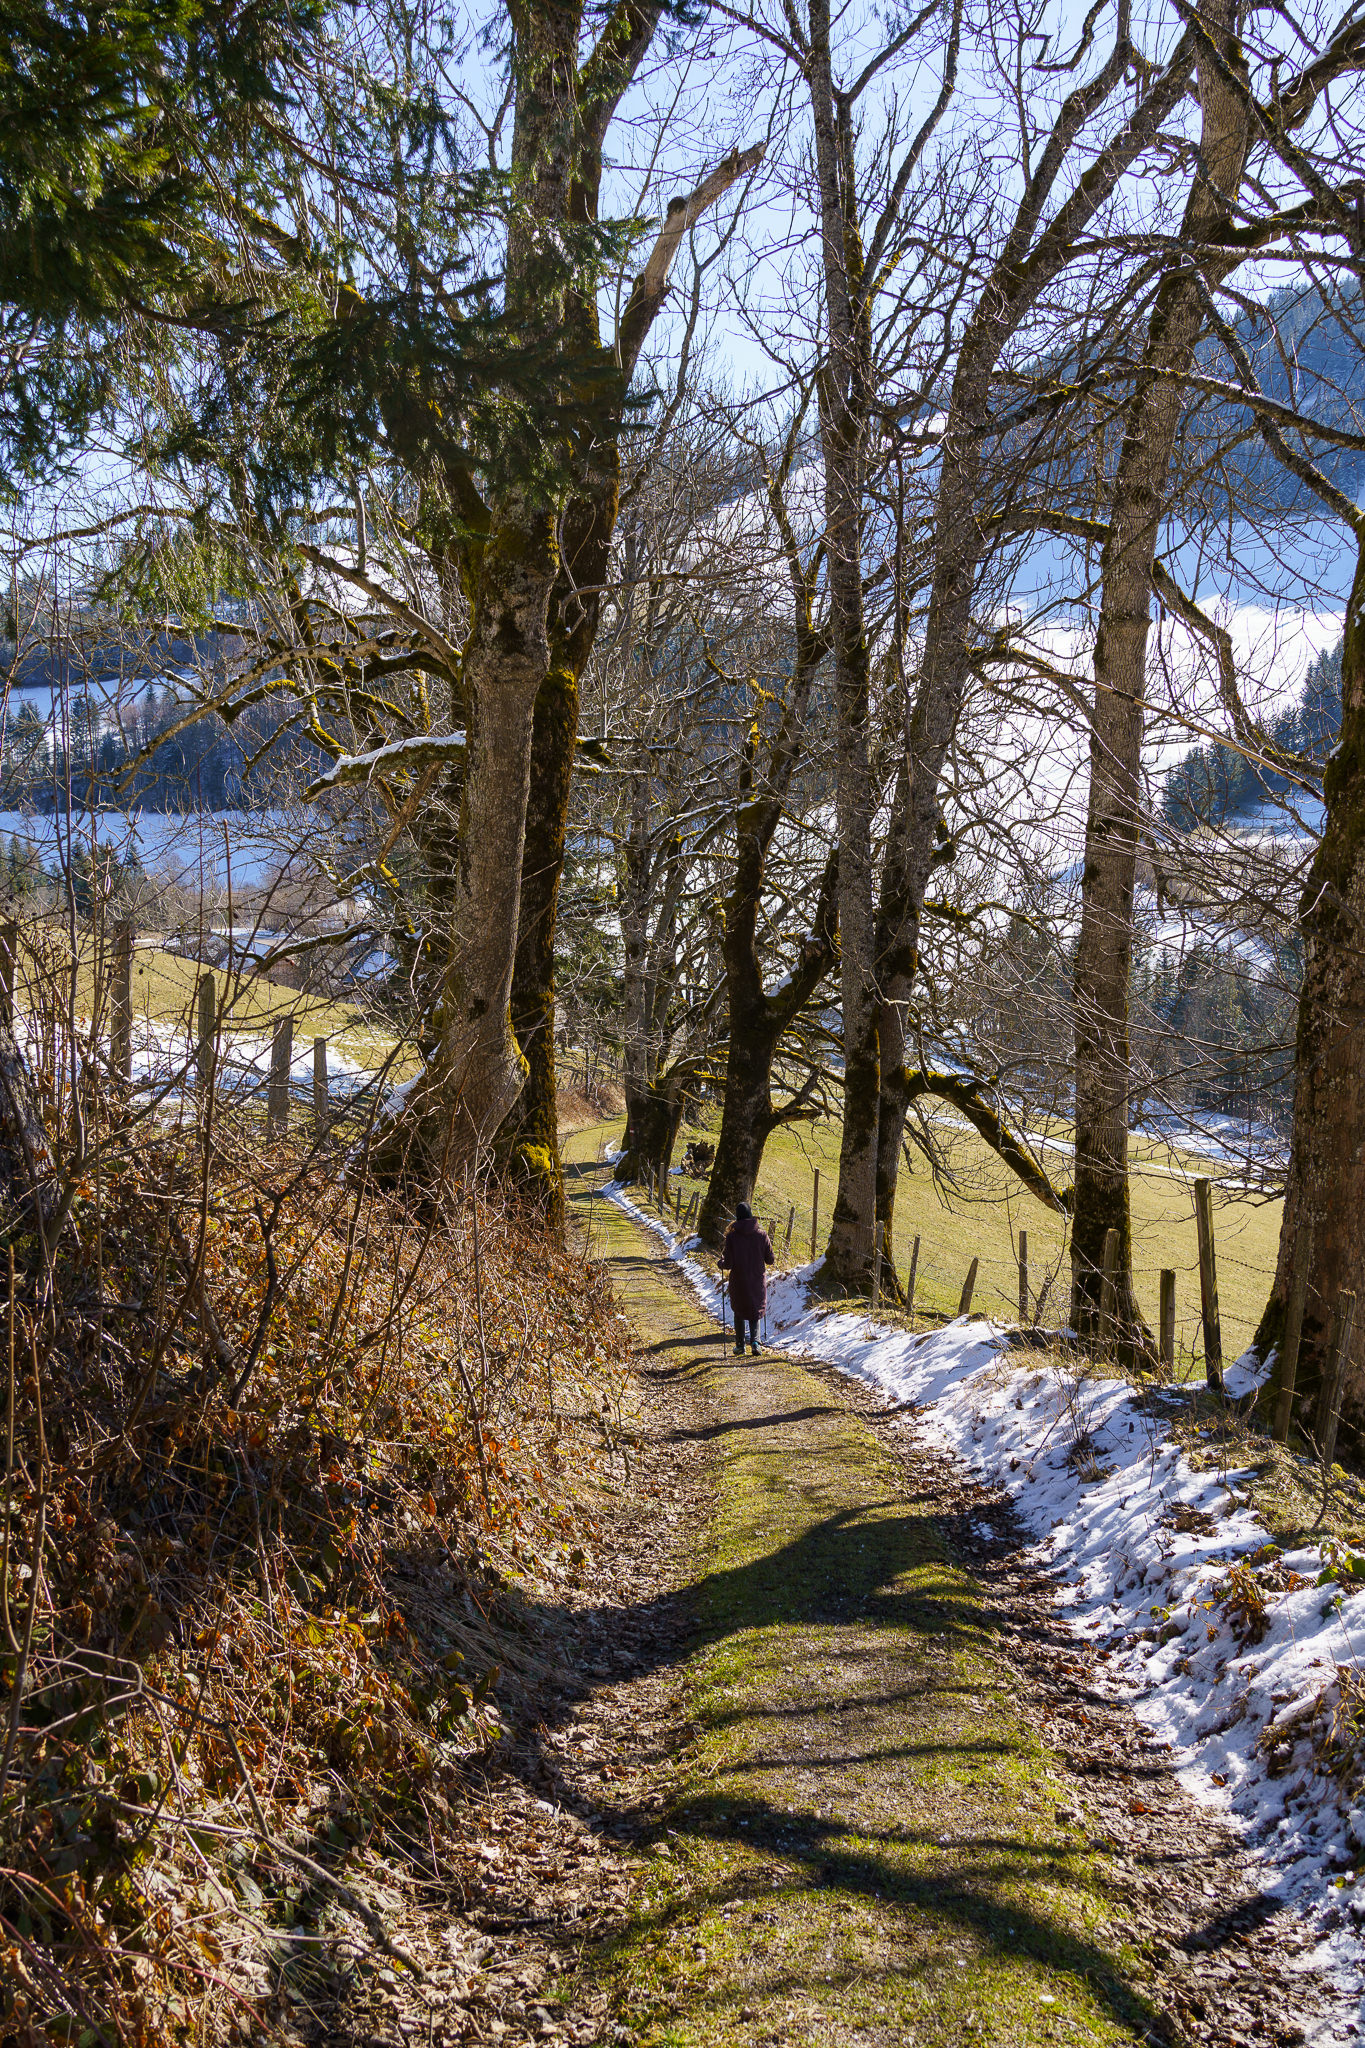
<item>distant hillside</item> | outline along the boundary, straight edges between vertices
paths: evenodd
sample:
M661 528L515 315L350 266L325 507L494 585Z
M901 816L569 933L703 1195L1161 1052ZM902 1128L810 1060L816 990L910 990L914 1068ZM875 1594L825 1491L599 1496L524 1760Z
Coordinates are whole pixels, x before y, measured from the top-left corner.
M173 812L245 809L268 801L274 776L285 766L310 779L322 762L308 738L286 730L295 707L285 696L250 705L231 726L213 713L178 731L193 701L190 679L221 686L236 651L224 635L129 631L123 638L101 615L80 614L68 643L49 639L20 650L0 640L0 672L5 714L0 723L0 808L49 812L67 805Z
M1289 777L1252 764L1230 747L1216 742L1193 748L1167 773L1161 807L1166 821L1178 831L1188 831L1200 825L1251 822L1264 804L1290 789ZM1268 729L1274 746L1306 755L1323 767L1340 732L1342 643L1334 648L1323 652L1310 667L1297 703L1280 714Z
M1245 312L1235 323L1238 338L1251 360L1262 389L1270 397L1304 415L1348 433L1360 433L1361 332L1365 326L1358 288L1351 288L1331 311L1324 307L1316 291L1288 291L1268 300L1264 317ZM1252 483L1263 507L1322 516L1321 503L1264 445L1253 431L1233 459L1238 493ZM1187 458L1196 463L1227 436L1247 429L1246 409L1235 403L1194 397L1189 420ZM1328 478L1350 497L1357 500L1365 487L1365 451L1329 447L1309 440L1307 450ZM1199 346L1199 365L1205 373L1236 385L1242 381L1231 357L1217 338L1209 337ZM1216 457L1208 484L1216 499L1223 460Z

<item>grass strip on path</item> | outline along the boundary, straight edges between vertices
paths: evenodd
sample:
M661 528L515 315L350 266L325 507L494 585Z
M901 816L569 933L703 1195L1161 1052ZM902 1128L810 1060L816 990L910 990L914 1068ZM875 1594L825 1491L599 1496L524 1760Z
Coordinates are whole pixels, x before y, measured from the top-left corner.
M742 1364L723 1353L719 1335L642 1232L594 1188L593 1235L642 1344L642 1369L708 1390L717 1492L713 1527L697 1531L696 1646L689 1671L697 1749L666 1819L666 1844L629 1932L606 1959L629 2040L644 2044L1128 2041L1169 2038L1140 1987L1138 1958L1105 1938L1104 1873L1057 1800L1067 1767L1035 1737L1015 1706L1013 1672L993 1646L989 1601L971 1576L951 1561L933 1521L914 1501L913 1476L814 1375L776 1356ZM592 1173L583 1147L577 1199L585 1206Z

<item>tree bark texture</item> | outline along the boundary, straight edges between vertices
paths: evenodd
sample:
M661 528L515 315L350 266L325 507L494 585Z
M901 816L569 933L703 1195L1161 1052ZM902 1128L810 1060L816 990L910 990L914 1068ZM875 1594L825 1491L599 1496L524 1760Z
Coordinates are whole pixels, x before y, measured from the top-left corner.
M513 1025L527 1064L526 1083L499 1140L513 1179L534 1194L555 1229L562 1225L564 1196L557 1127L557 1075L555 1066L554 944L572 786L580 685L596 640L619 506L620 464L618 443L597 435L585 440L576 457L576 485L563 519L562 561L550 603L551 666L537 695L532 738L531 801L521 881L521 909L512 998ZM673 200L646 265L627 302L613 354L616 380L622 403L647 336L665 300L672 262L684 234L760 157L761 149L729 157L684 198ZM596 220L604 124L599 118L588 137L570 200L575 221ZM596 300L586 296L573 309L573 328L585 351L601 346ZM658 20L658 7L641 14L637 42L615 54L613 84L620 89L645 49L644 23Z
M1234 266L1185 260L1160 285L1148 326L1142 365L1127 411L1103 549L1100 617L1094 655L1094 704L1090 732L1090 782L1082 887L1082 916L1074 976L1075 1088L1075 1201L1072 1236L1072 1325L1085 1337L1097 1330L1107 1232L1118 1232L1119 1262L1114 1305L1122 1340L1152 1348L1133 1290L1128 1139L1131 1076L1129 1006L1137 851L1141 827L1141 761L1154 563L1173 450L1186 398L1180 377L1189 370L1206 320L1202 287ZM1182 223L1182 242L1200 248L1233 208L1244 170L1251 131L1245 98L1207 58L1198 64L1202 115L1199 155ZM1226 62L1241 63L1236 34L1239 0L1206 0L1202 17Z
M524 1086L500 1133L499 1144L511 1182L526 1189L540 1205L550 1227L558 1233L564 1222L564 1193L558 1141L555 1042L554 953L559 887L563 866L572 770L577 733L580 676L576 667L563 657L553 660L536 696L533 722L528 813L521 869L518 934L511 994L511 1024L527 1069Z
M989 278L983 282L964 333L948 401L934 518L934 554L924 646L909 733L905 781L893 810L874 933L869 890L849 888L872 939L875 1007L864 1027L861 1055L871 1051L877 1070L873 1089L859 1088L859 1142L867 1147L868 1199L874 1210L889 1209L898 1169L907 1103L902 1084L905 1014L918 964L921 920L928 881L941 855L940 781L972 673L971 614L977 580L989 541L984 496L996 369L1003 351L1031 308L1069 261L1076 242L1129 168L1152 142L1185 90L1193 59L1194 38L1187 33L1113 139L1101 149L1049 220L1044 217L1075 140L1124 78L1134 54L1124 29L1097 75L1067 96L1045 141Z
M1311 1426L1323 1374L1328 1369L1333 1313L1342 1290L1365 1291L1365 524L1356 527L1359 554L1344 624L1341 736L1324 776L1325 824L1299 909L1306 958L1298 1015L1291 1152L1274 1286L1255 1341L1262 1355L1280 1342L1292 1278L1293 1251L1300 1224L1312 1224L1311 1260L1296 1382L1294 1418ZM1346 1376L1342 1410L1344 1438L1357 1450L1365 1440L1365 1346L1358 1324Z
M834 92L829 0L811 0L809 74L820 216L828 355L820 390L820 421L836 723L835 745L842 1048L844 1061L843 1110L838 1181L824 1263L831 1279L859 1288L870 1278L874 1249L879 1078L878 1008L873 951L872 825L874 798L869 722L870 667L863 594L863 477L871 386L871 323L862 283L851 104Z
M525 1065L512 1032L510 1000L519 921L520 883L530 781L532 725L536 696L548 667L547 607L559 560L554 515L549 505L525 503L500 507L480 564L474 623L465 652L466 760L446 967L436 1018L437 1044L415 1093L425 1175L457 1176L479 1167L523 1084Z

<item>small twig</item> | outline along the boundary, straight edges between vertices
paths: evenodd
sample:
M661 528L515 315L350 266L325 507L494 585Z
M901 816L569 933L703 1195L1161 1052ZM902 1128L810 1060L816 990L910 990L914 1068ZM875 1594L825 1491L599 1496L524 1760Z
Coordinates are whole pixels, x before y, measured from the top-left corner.
M482 1435L482 1416L463 1359L462 1331L457 1319L455 1350L457 1367L465 1392L474 1433L475 1445L480 1471L485 1507L491 1524L493 1516L485 1452Z
M290 1845L273 1836L268 1828L230 1723L223 1721L217 1725L230 1746L239 1769L260 1840L273 1853L286 1857L317 1880L330 1887L348 1908L360 1918L376 1943L383 1951L420 1979L423 1974L421 1965L390 1939L377 1913L362 1900L353 1890L324 1867Z
M39 1456L37 1505L28 1584L29 1601L24 1640L12 1682L13 1694L5 1749L0 1764L0 1797L4 1791L18 1735L22 1702L31 1652L41 1585L42 1555L45 1527L47 1463L36 1336L31 1332L30 1344L34 1381Z
M8 1252L9 1285L8 1371L3 1553L0 1557L0 1606L5 1637L12 1655L21 1656L21 1647L14 1633L10 1612L8 1590L11 1514L11 1492L14 1450L16 1369L15 1363L16 1284L14 1252L11 1245Z

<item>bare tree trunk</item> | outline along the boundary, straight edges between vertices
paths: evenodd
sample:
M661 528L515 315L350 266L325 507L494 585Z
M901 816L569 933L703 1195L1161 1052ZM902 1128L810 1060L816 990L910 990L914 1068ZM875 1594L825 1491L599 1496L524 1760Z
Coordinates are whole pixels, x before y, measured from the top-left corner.
M596 433L581 449L575 491L564 517L563 559L549 608L553 661L537 694L532 742L531 803L522 869L520 922L511 1002L513 1027L527 1063L526 1082L498 1144L513 1179L533 1194L556 1230L562 1223L564 1198L557 1129L557 1079L554 1060L554 943L576 747L580 685L597 637L619 507L620 461L618 444ZM647 336L664 302L672 264L684 234L761 158L761 147L725 159L684 198L675 199L627 303L614 351L616 380L623 399ZM582 163L572 202L575 219L595 219L601 160L600 141L595 155ZM601 345L595 299L575 307L575 326L586 351Z
M814 623L820 559L805 560L788 518L784 493L798 442L793 425L781 463L767 481L767 496L784 550L793 606L795 657L780 724L760 778L755 768L760 743L755 729L744 750L739 775L734 871L724 910L722 953L728 1026L728 1047L720 1132L697 1229L706 1244L718 1247L738 1202L751 1200L768 1137L783 1117L772 1101L772 1071L778 1048L834 962L837 926L838 846L826 862L813 923L799 961L777 994L765 993L758 941L759 918L770 854L806 740L805 727L817 672L828 651L828 634ZM805 1114L804 1104L796 1104L788 1112Z
M875 1229L879 1076L878 1007L873 950L872 822L874 801L869 739L869 661L863 593L863 474L871 380L870 326L862 285L850 103L833 90L829 0L811 0L809 74L820 210L829 359L820 387L820 417L836 712L835 752L842 1027L844 1077L839 1176L824 1264L831 1278L847 1286L862 1286L871 1272Z
M1310 1420L1326 1366L1333 1313L1341 1290L1365 1291L1365 943L1365 519L1358 519L1358 561L1346 612L1342 667L1342 727L1323 780L1326 814L1323 834L1301 902L1300 917L1305 943L1305 963L1298 1018L1291 1153L1274 1287L1255 1340L1262 1355L1280 1341L1292 1278L1292 1257L1300 1224L1312 1226L1311 1261L1296 1383L1298 1416ZM1343 1418L1356 1447L1365 1439L1365 1347L1357 1336L1345 1383Z
M738 1202L751 1200L768 1137L779 1124L809 1113L800 1099L779 1111L772 1101L772 1073L779 1046L834 961L838 855L832 853L823 877L814 928L804 948L802 961L777 995L765 994L756 940L757 917L763 882L763 861L772 828L760 844L757 832L746 834L741 817L741 841L735 879L725 909L724 952L728 1017L728 1050L720 1132L697 1229L704 1243L718 1247ZM773 828L781 810L774 804Z
M1116 1313L1134 1343L1151 1348L1132 1285L1128 1136L1130 1081L1129 1005L1146 673L1155 552L1166 500L1169 469L1184 402L1181 375L1190 368L1205 321L1203 289L1211 267L1187 261L1162 282L1153 308L1136 388L1129 402L1102 557L1102 597L1094 660L1095 693L1090 734L1090 787L1082 887L1082 920L1074 974L1076 1167L1072 1247L1072 1324L1082 1334L1092 1334L1098 1316L1107 1232L1118 1231L1119 1255ZM1197 249L1233 211L1245 164L1250 132L1245 97L1206 58L1199 64L1202 122L1198 162L1182 225L1182 242ZM1202 18L1226 62L1241 63L1236 36L1237 0L1206 0ZM1235 267L1227 261L1211 266L1215 278Z
M949 395L934 516L934 556L922 661L911 721L906 778L893 807L879 904L876 949L880 1015L878 1027L881 1097L877 1107L876 1170L878 1215L890 1218L909 1098L903 1085L905 1012L916 975L925 895L944 841L938 788L972 674L971 615L978 576L989 544L982 504L991 429L993 380L1002 352L1033 305L1070 260L1075 243L1125 172L1153 140L1184 92L1192 64L1194 41L1188 32L1116 136L1105 146L1045 223L1044 216L1074 140L1119 84L1134 53L1124 26L1103 69L1066 97L1052 127L990 276L983 284L963 338Z

